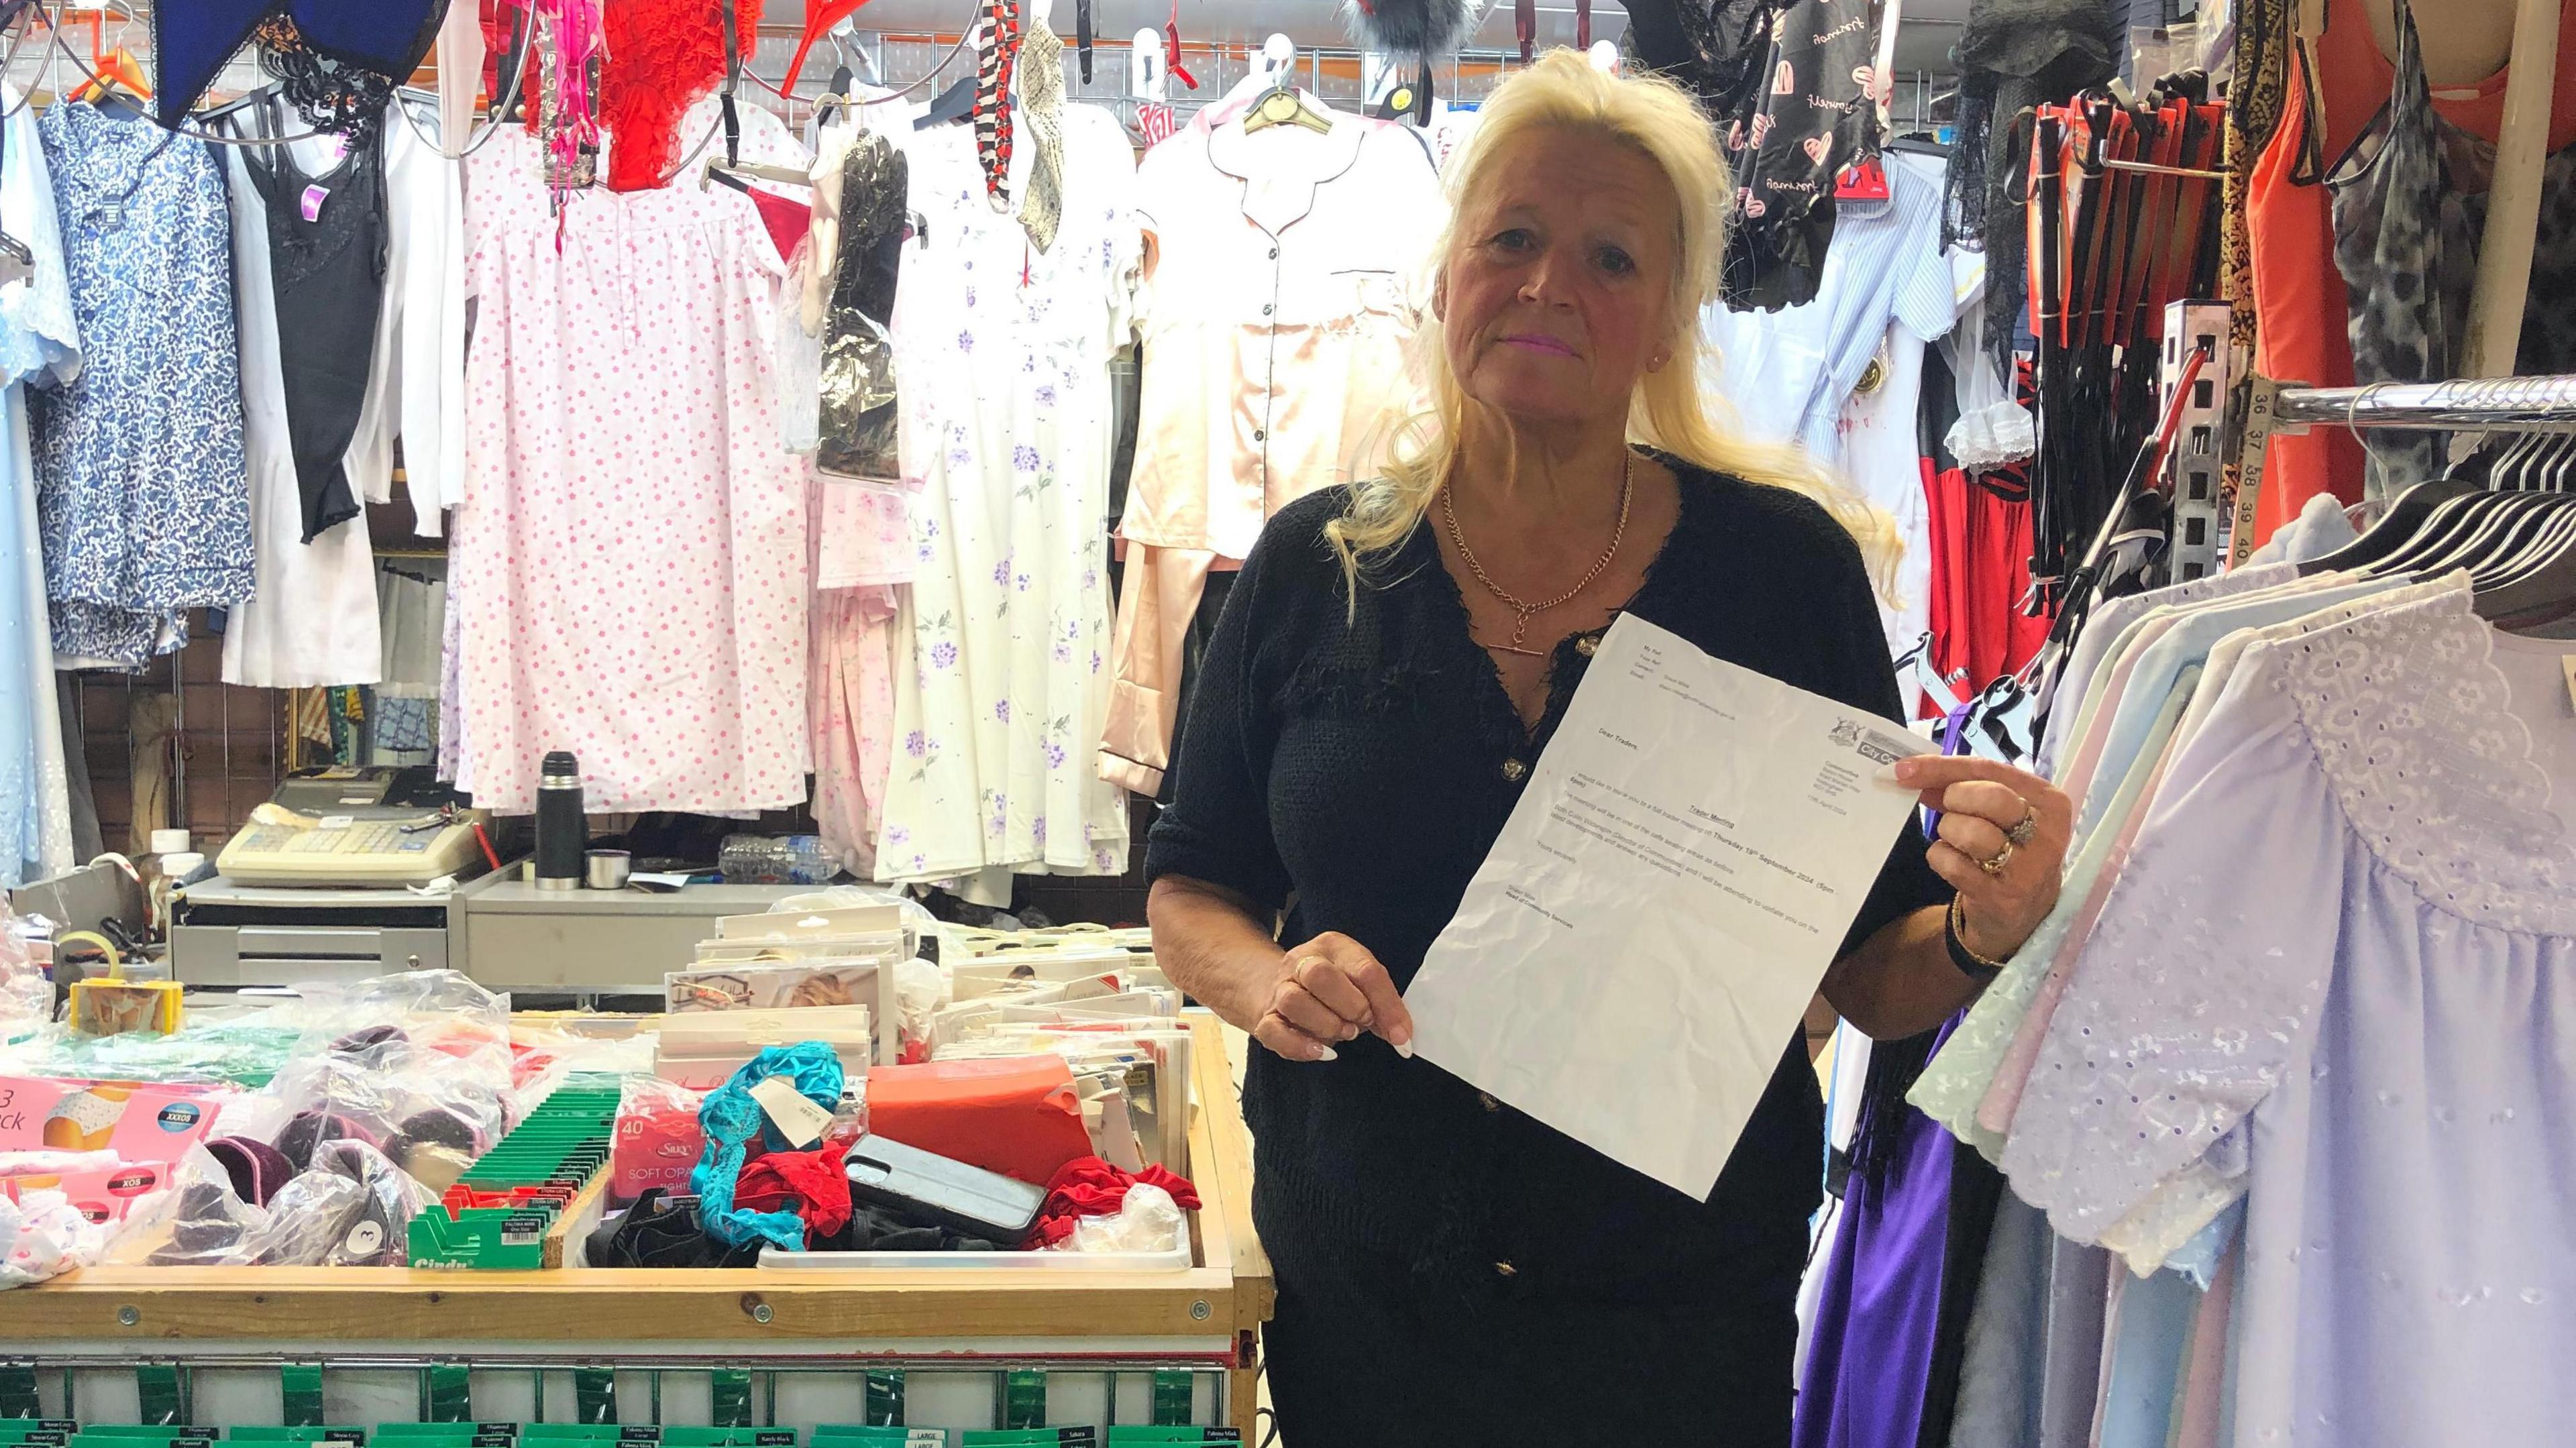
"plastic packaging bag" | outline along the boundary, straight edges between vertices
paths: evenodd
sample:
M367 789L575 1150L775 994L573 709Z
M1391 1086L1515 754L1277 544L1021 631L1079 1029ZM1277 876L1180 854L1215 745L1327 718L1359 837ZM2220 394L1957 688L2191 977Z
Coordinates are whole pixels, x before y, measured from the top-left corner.
M1160 1187L1140 1182L1129 1187L1119 1211L1115 1215L1083 1218L1076 1222L1071 1237L1057 1249L1080 1253L1159 1254L1179 1250L1186 1242L1186 1217L1170 1194Z
M5 899L0 899L0 1039L8 1039L52 1024L54 988L32 956L24 934L24 922L10 912Z
M699 1119L701 1094L651 1075L636 1075L624 1080L613 1136L610 1200L620 1205L637 1200L656 1187L673 1196L686 1195L691 1171L704 1152L704 1134Z
M114 1260L161 1266L241 1265L251 1260L253 1245L269 1228L269 1213L237 1196L229 1172L206 1148L192 1147L173 1168L171 1188L153 1210L138 1209L129 1214L127 1230L112 1249Z
M355 1217L344 1220L337 1239L322 1253L322 1266L402 1266L408 1259L408 1227L412 1218L436 1200L436 1196L381 1153L357 1141L336 1141L318 1147L311 1175L329 1175L355 1183L363 1193Z
M475 1075L507 1081L510 1064L509 996L489 991L458 971L410 971L343 985L317 983L299 987L299 1000L280 1006L281 1024L297 1024L329 1044L330 1050L363 1066L390 1071L425 1053L479 1062Z
M339 1046L289 1063L272 1084L270 1095L289 1115L272 1141L300 1170L313 1164L317 1146L337 1140L361 1141L378 1148L435 1191L453 1184L470 1163L507 1131L513 1107L505 1058L477 1052L462 1057L398 1046L390 1038L370 1040L346 1050Z
M93 1224L59 1191L35 1190L18 1200L0 1199L0 1288L37 1283L100 1260L107 1240L106 1228Z
M371 1198L367 1188L357 1180L329 1170L308 1170L281 1189L271 1203L264 1223L243 1241L244 1261L256 1266L314 1266L324 1264L349 1238L366 1217Z

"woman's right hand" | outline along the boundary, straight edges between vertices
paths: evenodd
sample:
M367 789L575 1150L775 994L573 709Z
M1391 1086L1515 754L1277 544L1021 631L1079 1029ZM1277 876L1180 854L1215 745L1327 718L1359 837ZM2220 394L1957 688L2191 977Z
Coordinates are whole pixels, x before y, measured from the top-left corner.
M1289 1061L1326 1063L1336 1058L1335 1046L1369 1032L1382 1037L1402 1056L1411 1056L1413 1022L1387 970L1369 951L1347 936L1329 931L1287 951L1266 1008L1251 1033L1266 1047Z

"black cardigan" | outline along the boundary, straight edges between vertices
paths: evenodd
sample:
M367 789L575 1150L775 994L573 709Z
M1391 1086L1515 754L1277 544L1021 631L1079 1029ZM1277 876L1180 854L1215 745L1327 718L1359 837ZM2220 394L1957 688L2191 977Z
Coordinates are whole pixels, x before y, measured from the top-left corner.
M1287 911L1285 942L1338 930L1375 952L1401 986L1408 983L1500 831L1589 658L1573 639L1554 654L1549 705L1534 739L1524 729L1489 660L1468 634L1466 610L1426 528L1364 575L1355 625L1346 623L1346 586L1321 530L1347 503L1336 488L1292 504L1268 525L1227 603L1194 692L1170 802L1150 834L1147 873L1202 879ZM1823 1119L1814 1074L1794 1037L1707 1204L1615 1163L1515 1111L1489 1107L1471 1086L1364 1035L1329 1064L1298 1064L1255 1050L1244 1105L1256 1140L1255 1219L1285 1287L1363 1255L1407 1263L1421 1292L1466 1303L1486 1294L1692 1307L1738 1301L1766 1335L1787 1319L1821 1185ZM1798 494L1674 464L1682 482L1679 520L1629 609L1720 657L1841 702L1899 718L1899 696L1858 547L1818 504ZM1845 948L1902 914L1949 898L1912 829L1896 841Z

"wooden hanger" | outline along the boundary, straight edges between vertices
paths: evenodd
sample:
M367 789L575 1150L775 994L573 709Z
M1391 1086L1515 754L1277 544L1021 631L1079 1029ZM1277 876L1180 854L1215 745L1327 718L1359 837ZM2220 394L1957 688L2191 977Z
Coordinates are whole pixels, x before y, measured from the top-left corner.
M1294 124L1319 133L1330 133L1333 123L1307 104L1302 95L1283 84L1263 95L1245 116L1242 127L1249 134L1280 124Z
M119 46L96 64L95 78L86 82L72 93L71 99L96 104L113 97L120 89L133 101L149 100L152 92L143 70L129 49Z

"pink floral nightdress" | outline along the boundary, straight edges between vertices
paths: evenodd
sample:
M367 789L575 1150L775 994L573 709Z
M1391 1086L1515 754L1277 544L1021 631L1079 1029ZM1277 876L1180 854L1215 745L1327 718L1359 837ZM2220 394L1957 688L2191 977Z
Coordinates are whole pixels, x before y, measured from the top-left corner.
M532 810L541 756L556 748L577 753L590 810L740 812L802 803L809 764L807 462L783 448L771 372L784 268L751 200L729 189L684 185L648 193L577 192L553 215L533 140L511 129L468 160L468 288L477 305L468 368L468 478L453 545L459 623L459 706L469 740L459 782L482 805L508 813Z

